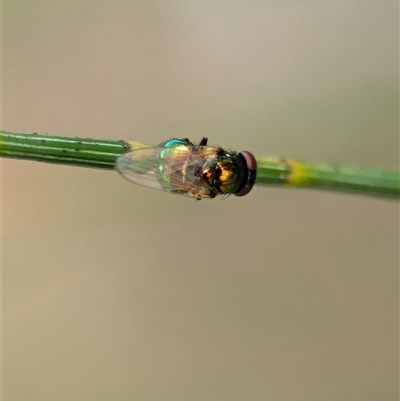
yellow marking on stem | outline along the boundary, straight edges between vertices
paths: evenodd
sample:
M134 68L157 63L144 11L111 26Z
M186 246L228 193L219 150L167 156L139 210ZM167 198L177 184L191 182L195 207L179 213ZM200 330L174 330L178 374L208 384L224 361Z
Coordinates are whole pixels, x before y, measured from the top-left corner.
M145 148L149 146L142 143L134 141L127 141L125 142L129 145L129 149L132 151L141 148Z
M295 160L284 160L288 167L288 171L286 179L286 184L290 186L301 186L309 182L310 179L309 174L309 170L306 164Z

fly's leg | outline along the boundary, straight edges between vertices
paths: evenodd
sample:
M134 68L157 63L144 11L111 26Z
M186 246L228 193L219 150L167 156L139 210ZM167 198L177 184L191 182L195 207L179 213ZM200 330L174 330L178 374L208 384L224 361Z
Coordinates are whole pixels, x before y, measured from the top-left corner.
M207 137L203 137L200 142L198 146L207 146L208 140L208 138Z

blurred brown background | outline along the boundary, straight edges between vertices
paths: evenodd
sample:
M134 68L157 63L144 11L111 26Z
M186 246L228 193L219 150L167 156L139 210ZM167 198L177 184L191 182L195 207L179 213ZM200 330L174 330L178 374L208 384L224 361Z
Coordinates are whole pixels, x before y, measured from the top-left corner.
M313 191L257 188L246 198L198 202L131 185L116 173L4 159L3 169L3 395L5 400L354 400L398 400L398 311L399 207L397 201ZM93 1L15 0L3 2L3 128L7 130L135 140L156 144L175 135L197 141L205 134L212 144L264 154L398 169L399 156L398 119L398 1L333 1Z

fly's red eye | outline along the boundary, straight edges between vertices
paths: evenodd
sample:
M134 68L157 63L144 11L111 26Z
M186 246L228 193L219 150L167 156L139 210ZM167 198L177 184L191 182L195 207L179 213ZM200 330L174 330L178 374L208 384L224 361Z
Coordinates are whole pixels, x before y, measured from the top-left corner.
M239 152L239 155L242 159L245 165L246 169L243 182L239 190L233 195L240 196L244 196L248 194L251 190L255 182L257 169L257 163L255 158L251 153L247 151Z

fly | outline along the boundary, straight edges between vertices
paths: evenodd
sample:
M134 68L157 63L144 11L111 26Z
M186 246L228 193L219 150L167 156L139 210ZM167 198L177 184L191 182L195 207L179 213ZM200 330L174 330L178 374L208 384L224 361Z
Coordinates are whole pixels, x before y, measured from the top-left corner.
M142 147L134 149L118 158L116 164L117 171L125 178L134 183L151 188L162 190L168 193L192 197L198 200L205 199L212 199L218 196L228 196L232 194L236 196L244 196L250 192L255 182L257 169L257 164L253 155L247 151L240 152L228 151L218 146L207 146L208 139L204 137L197 146L186 138L181 139L173 138L162 143L155 147Z

